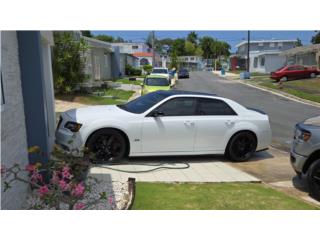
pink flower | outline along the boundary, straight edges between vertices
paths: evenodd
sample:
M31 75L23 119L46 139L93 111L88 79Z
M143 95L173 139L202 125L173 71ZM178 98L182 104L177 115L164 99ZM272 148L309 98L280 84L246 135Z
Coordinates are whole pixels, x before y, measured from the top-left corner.
M51 179L51 182L54 184L59 184L60 179L59 174L56 170L55 172L54 170L53 175Z
M70 172L70 168L66 166L64 167L63 168L62 173L62 177L67 179L71 179L72 177L71 173Z
M45 185L41 187L40 187L38 191L40 195L40 197L42 197L46 195L49 191L48 187L49 186Z
M5 174L7 169L6 168L4 165L1 165L1 174Z
M30 172L32 172L36 170L36 166L31 164L29 164L26 166L26 170Z
M85 208L85 204L83 203L76 203L73 208L75 210L81 210Z
M43 180L41 173L40 175L38 171L33 171L32 175L31 176L31 181L32 183L36 183L40 181L41 183Z
M85 190L85 187L83 183L82 182L78 184L77 184L73 190L72 190L71 194L76 197L79 197L83 195Z
M64 191L67 191L69 188L70 187L69 184L67 184L64 180L60 180L59 183L60 188Z
M114 197L110 196L109 195L108 200L109 205L112 205L113 203L113 198Z

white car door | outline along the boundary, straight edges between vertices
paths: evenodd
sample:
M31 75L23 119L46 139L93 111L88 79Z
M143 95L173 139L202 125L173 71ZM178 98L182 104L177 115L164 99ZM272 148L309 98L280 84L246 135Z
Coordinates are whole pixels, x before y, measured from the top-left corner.
M227 143L229 139L228 138L230 131L232 131L237 122L239 118L234 110L226 103L222 100L218 99L204 98L198 98L198 104L197 109L198 117L195 123L197 130L195 141L195 151L208 151L219 152L224 151Z
M196 118L195 114L196 104L195 98L191 97L177 97L167 101L147 115L144 119L142 129L142 151L146 153L159 152L182 152L193 151L194 147L195 126L194 121ZM152 116L156 111L159 116Z

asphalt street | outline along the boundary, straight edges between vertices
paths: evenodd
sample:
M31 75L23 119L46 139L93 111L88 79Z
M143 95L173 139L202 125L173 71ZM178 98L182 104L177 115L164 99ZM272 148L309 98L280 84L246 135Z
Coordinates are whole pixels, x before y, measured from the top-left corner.
M285 150L289 150L292 139L295 124L308 118L320 114L320 108L301 103L257 89L245 85L231 80L227 80L213 74L210 72L201 71L197 72L190 72L190 79L179 79L174 89L205 92L210 93L214 93L219 96L231 99L247 107L257 108L265 112L269 115L273 136L272 141L272 145Z

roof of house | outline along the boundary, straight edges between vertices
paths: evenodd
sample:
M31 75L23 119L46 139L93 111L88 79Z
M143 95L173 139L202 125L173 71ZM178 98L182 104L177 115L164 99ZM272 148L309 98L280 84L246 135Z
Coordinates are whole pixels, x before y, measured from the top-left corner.
M136 57L152 57L152 53L148 52L138 52L131 54Z
M313 52L320 52L320 44L312 44L314 45L310 45L298 47L290 49L287 50L282 52L280 55L284 56L288 56L292 55L308 53Z
M253 43L270 43L285 42L297 42L297 40L279 40L272 39L268 40L252 40L251 39L250 44ZM244 41L240 42L240 43L235 46L238 47L239 47L248 43L247 41Z

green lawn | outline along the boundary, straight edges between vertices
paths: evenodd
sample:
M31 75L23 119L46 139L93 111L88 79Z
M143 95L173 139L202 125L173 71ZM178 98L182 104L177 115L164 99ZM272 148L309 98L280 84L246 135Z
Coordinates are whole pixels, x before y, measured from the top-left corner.
M141 85L142 81L138 80L132 81L128 79L116 79L118 80L114 80L114 82L119 82L125 84L126 84Z
M304 99L320 103L320 79L318 78L312 79L290 80L292 81L283 82L282 87L283 88L280 87L278 83L273 80L269 78L259 78L255 77L257 78L253 78L250 80L245 80L249 83L251 83L272 89L285 92Z
M246 183L223 183L201 184L190 184L186 183L182 184L150 183L138 182L136 185L136 195L133 207L134 210L234 210L247 209L251 210L277 209L281 210L294 209L319 209L302 201L289 196L281 192L277 191L262 184Z
M83 94L77 93L79 94L63 95L56 95L56 99L73 102L76 102L91 105L107 105L118 104L122 104L128 100L132 95L135 91L127 91L119 89L115 89L109 88L111 89L104 89L98 90L96 91L103 92L105 96L112 96L115 98L108 98L100 96L98 96L90 94Z

